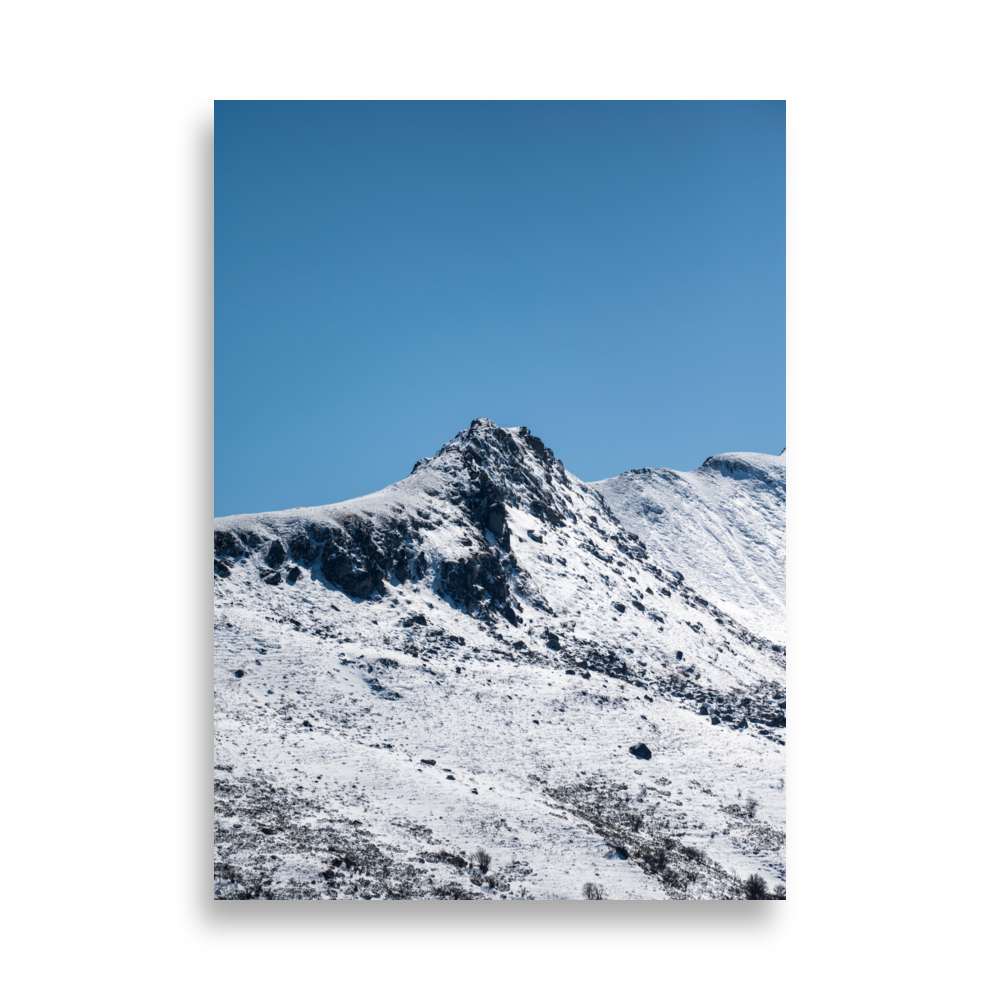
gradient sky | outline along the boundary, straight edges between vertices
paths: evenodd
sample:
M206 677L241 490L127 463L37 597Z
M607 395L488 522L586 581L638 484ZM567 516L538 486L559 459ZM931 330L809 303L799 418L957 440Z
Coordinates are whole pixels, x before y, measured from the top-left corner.
M640 466L692 469L714 452L780 452L785 442L785 102L221 102L215 108L215 516L330 503L365 494L405 477L417 459L434 452L476 417L531 429L580 478L591 482Z

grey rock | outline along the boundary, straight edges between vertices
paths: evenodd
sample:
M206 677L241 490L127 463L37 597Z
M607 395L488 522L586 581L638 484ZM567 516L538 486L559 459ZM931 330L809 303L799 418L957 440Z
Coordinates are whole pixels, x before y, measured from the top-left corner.
M279 539L275 539L271 544L265 557L265 561L272 569L276 569L280 567L284 561L287 553L285 548Z

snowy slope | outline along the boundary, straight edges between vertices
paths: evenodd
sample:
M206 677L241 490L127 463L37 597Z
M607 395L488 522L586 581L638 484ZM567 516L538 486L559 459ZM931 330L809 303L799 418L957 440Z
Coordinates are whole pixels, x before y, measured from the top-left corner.
M781 644L785 641L785 457L750 453L729 453L710 457L694 472L681 473L666 469L639 469L593 484L625 527L646 543L649 552L683 573L686 582L728 612Z
M580 898L584 881L602 883L611 898L733 898L743 891L739 880L753 872L784 882L784 647L742 621L726 590L700 592L668 559L655 534L644 539L634 514L616 516L605 492L577 480L527 428L504 429L479 419L398 484L344 504L216 520L216 898ZM494 857L487 873L469 867L471 852L481 846ZM651 756L628 752L641 741Z

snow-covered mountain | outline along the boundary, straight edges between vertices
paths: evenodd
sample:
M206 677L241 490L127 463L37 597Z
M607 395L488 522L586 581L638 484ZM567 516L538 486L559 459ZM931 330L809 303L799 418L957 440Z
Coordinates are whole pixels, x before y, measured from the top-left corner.
M691 474L642 469L589 486L572 475L526 427L505 429L480 418L396 485L347 503L215 520L217 898L581 898L584 883L602 886L608 898L741 898L748 874L784 882L784 459L759 455L717 455ZM493 856L486 872L469 864L477 847Z
M637 469L595 484L620 522L644 542L651 556L661 559L684 574L685 582L743 622L782 642L785 631L785 456L733 453L712 456L693 472L681 473L666 469Z

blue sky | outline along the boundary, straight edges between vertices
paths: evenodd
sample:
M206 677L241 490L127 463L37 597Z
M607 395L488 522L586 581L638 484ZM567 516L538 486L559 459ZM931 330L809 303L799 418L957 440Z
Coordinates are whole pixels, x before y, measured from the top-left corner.
M785 102L220 102L215 105L215 516L329 503L369 493L406 476L415 464L481 415L505 426L527 425L580 477L590 482L641 466L693 469L713 452L780 451L785 443Z

